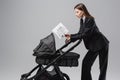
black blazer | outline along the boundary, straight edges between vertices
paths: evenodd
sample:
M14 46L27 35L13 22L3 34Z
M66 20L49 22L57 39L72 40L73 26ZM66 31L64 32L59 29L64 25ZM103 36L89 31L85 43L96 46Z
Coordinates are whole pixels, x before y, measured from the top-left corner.
M108 45L109 42L105 36L101 33L96 25L94 18L87 18L86 16L85 21L83 24L83 26L81 26L79 32L75 34L71 34L71 41L73 42L79 39L83 40L85 45L85 46L88 50L95 51L102 49L104 46Z

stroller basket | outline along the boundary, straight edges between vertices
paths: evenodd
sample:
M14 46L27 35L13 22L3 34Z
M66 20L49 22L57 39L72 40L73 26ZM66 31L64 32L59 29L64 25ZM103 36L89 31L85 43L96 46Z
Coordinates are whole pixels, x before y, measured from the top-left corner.
M72 52L70 52L64 56L57 62L56 62L58 66L70 67L74 67L78 66L78 60L80 56L79 54ZM50 63L54 58L43 57L45 58L38 56L40 57L36 57L36 63L46 65ZM64 52L63 53L64 55Z
M21 77L21 80L70 80L69 76L61 71L59 67L59 66L68 67L74 67L78 66L78 60L80 56L80 55L74 52L69 52L72 50L82 41L79 41L73 46L65 52L62 51L62 49L68 46L71 42L68 43L62 46L60 49L56 50L55 43L55 39L53 33L51 33L51 34L44 38L45 39L40 40L40 42L38 46L32 51L34 51L33 55L36 56L36 62L38 65L32 70L28 73L27 74L23 74ZM28 79L28 76L30 76L32 72L36 70L38 68L39 68L36 74L37 75L35 75L32 77ZM49 71L47 71L47 67L48 69L51 65L55 67L54 68L51 72ZM46 67L43 67L43 65L46 65ZM50 74L51 73L53 74Z

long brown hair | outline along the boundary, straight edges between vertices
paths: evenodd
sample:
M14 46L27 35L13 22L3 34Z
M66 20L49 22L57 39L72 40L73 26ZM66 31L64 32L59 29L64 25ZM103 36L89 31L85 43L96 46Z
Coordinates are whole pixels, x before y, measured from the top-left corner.
M88 11L86 7L83 3L80 3L78 4L74 7L74 9L78 9L83 11L85 16L91 18L95 18L92 16L91 15Z

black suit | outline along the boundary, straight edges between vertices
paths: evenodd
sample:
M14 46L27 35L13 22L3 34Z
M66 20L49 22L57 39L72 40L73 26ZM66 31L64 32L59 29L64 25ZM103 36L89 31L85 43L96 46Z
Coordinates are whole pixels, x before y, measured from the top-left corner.
M85 23L84 21L83 25L81 25L79 32L76 34L72 34L71 37L71 41L74 41L78 39L83 39L85 45L87 49L92 50L90 51L95 51L99 50L103 47L109 43L109 42L101 32L99 31L93 18L85 18Z
M97 56L98 55L99 55L100 69L100 73L99 80L105 80L107 67L108 57L108 46L109 42L103 34L101 33L96 25L94 18L88 18L86 17L84 22L85 23L81 24L79 32L75 34L71 34L71 41L73 42L79 39L84 41L85 46L88 50L88 52L85 57L82 64L82 77L81 75L82 79L80 80L92 80L90 70L91 72L91 67L95 60Z

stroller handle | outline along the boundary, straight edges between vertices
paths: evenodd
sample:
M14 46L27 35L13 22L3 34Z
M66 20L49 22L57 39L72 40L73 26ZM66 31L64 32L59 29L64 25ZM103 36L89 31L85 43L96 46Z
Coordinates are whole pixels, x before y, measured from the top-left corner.
M59 50L61 50L65 48L70 44L73 43L71 41L67 43L62 46ZM82 39L78 40L79 41L70 48L74 48L80 44L82 40L80 40Z

